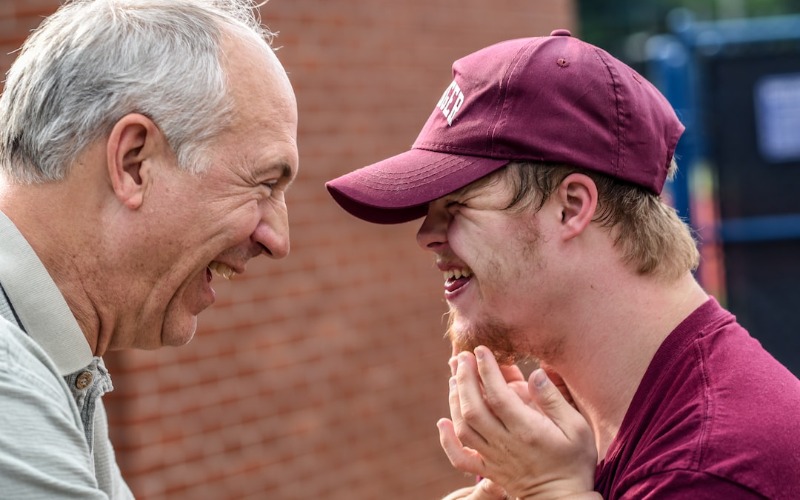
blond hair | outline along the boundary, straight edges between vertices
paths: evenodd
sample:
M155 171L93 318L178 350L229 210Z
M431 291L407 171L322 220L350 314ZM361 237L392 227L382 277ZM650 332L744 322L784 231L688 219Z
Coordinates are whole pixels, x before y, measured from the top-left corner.
M522 162L512 162L505 169L515 191L514 197L508 208L519 207L532 207L538 211L563 180L572 173L585 174L593 180L598 189L598 206L594 221L612 231L615 246L619 247L624 262L632 266L637 273L672 280L696 269L699 263L699 253L690 228L679 216L674 208L670 206L659 196L639 186L615 179L607 175L572 166ZM674 175L677 165L673 159L669 173L670 177Z

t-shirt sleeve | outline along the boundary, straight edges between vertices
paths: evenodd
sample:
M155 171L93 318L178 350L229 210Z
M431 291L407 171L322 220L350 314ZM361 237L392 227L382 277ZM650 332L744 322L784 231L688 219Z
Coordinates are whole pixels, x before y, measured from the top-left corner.
M650 476L630 485L618 498L628 500L692 499L701 500L764 499L764 496L744 486L719 477L709 473L686 470L673 470Z

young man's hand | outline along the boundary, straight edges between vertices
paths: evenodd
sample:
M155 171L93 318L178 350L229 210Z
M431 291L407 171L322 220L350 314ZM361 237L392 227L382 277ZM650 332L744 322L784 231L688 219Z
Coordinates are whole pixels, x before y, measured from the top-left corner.
M513 498L564 498L575 496L600 497L592 492L597 456L593 435L586 420L567 400L541 369L534 370L528 381L526 392L520 390L519 376L508 368L500 368L490 350L482 345L472 353L457 354L455 376L450 379L450 407L452 420L444 418L438 422L441 444L451 462L457 469L489 479Z

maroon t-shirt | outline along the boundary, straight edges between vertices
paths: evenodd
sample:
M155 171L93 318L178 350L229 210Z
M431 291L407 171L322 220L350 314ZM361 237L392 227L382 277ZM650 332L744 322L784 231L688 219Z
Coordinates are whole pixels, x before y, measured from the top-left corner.
M654 356L625 416L619 432L597 470L595 488L606 499L740 499L747 498L800 499L800 381L761 347L734 318L712 298L687 317L665 340Z

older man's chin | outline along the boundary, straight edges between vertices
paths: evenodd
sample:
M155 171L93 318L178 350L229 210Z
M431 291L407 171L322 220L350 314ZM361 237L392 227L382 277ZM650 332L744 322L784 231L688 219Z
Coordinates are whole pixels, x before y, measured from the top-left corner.
M196 333L198 325L198 315L184 315L180 318L171 317L167 319L163 325L160 338L161 345L156 347L168 346L176 347L188 344L193 338Z

